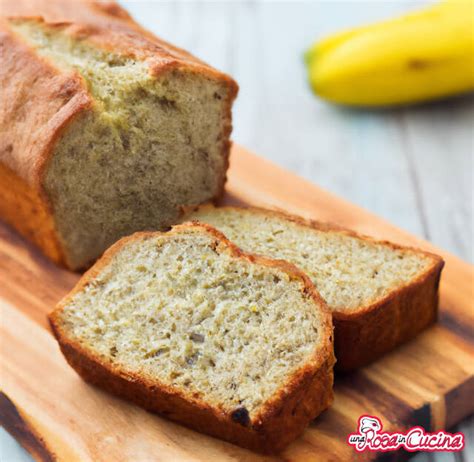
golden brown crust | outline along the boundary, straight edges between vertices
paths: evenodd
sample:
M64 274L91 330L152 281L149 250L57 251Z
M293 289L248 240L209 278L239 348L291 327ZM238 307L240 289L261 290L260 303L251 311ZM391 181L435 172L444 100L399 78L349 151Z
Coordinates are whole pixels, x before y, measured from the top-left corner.
M2 16L8 18L42 18L48 26L67 27L67 33L88 42L96 47L122 55L132 57L149 63L152 72L160 73L162 68L168 65L179 67L195 67L202 73L212 78L225 79L230 87L237 90L237 85L230 77L211 67L186 51L159 38L136 23L128 13L116 3L112 1L76 0L74 2L58 0L2 0Z
M88 42L95 47L147 62L151 73L156 76L167 70L178 68L198 73L211 79L216 79L225 83L228 88L231 101L236 97L238 90L238 85L231 77L213 68L184 50L173 45L157 37L136 23L126 11L113 1L105 2L90 0L77 0L73 2L66 2L59 0L2 0L2 17L7 18L29 18L42 19L49 27L59 27L71 36Z
M89 109L92 101L81 77L73 73L65 74L51 66L48 62L37 57L34 51L15 36L4 21L0 19L0 49L7 50L2 55L2 64L0 68L1 93L2 103L0 107L0 125L2 132L0 143L0 193L2 200L0 207L1 217L18 230L22 235L38 245L47 256L57 263L65 264L65 256L54 226L51 205L42 186L42 177L47 162L56 141L68 123L79 114Z
M227 87L228 97L226 101L224 137L228 140L232 129L231 120L231 107L238 91L238 86L232 78L212 68L186 52L159 39L135 23L125 10L113 2L100 2L84 0L69 2L58 0L2 0L2 9L0 23L0 48L3 52L0 73L1 88L0 125L2 132L0 139L0 163L16 177L13 186L22 181L29 194L22 193L23 198L34 197L40 200L41 220L33 213L26 215L27 223L23 223L23 217L9 217L8 221L24 235L40 246L44 253L55 261L69 267L68 259L58 234L52 225L54 206L49 200L43 186L46 168L58 139L73 120L91 109L93 101L82 78L77 72L61 70L39 55L11 30L5 18L32 18L38 21L44 21L48 26L62 28L69 34L89 42L93 46L146 61L153 76L178 69L182 72L194 73L221 82ZM231 143L227 141L223 146L222 155L227 167ZM222 194L227 174L223 170L217 197ZM39 226L40 239L32 239L32 233L27 231ZM14 208L13 203L4 207Z
M37 191L32 188L23 180L7 167L0 163L0 217L7 223L13 227L24 237L34 243L41 248L44 254L56 263L64 264L64 257L61 248L57 239L53 220L49 210Z
M132 401L145 408L182 423L189 427L251 449L266 452L277 452L297 437L313 419L331 404L333 397L332 389L334 360L331 315L310 280L294 266L284 261L277 261L244 253L212 227L199 223L187 223L173 228L168 234L192 230L209 233L216 241L216 247L219 251L230 252L233 256L256 264L279 269L287 273L292 278L302 280L303 290L321 309L321 344L316 347L313 357L301 368L295 372L285 387L278 392L262 409L258 415L253 417L249 425L243 425L232 420L231 415L179 390L175 390L142 376L120 372L113 364L96 356L69 337L61 322L61 313L63 308L73 296L93 280L120 250L130 242L167 234L156 232L140 232L119 241L111 247L81 279L69 295L61 301L49 317L53 331L68 362L85 380Z
M335 328L335 347L338 370L347 371L361 367L379 358L393 349L411 339L436 321L438 310L438 289L441 271L445 262L439 261L434 267L411 283L393 292L379 302L373 304L370 310L361 310L360 314L352 313L348 316L338 312L334 312L333 317Z
M41 179L44 168L56 140L67 123L78 114L90 108L92 102L83 79L75 72L66 73L52 66L48 61L38 57L34 50L20 40L10 29L4 20L0 20L0 48L9 52L3 52L0 70L2 104L0 108L0 125L2 129L2 137L0 141L0 161L37 191L41 188Z
M436 321L438 309L438 288L444 261L437 255L419 249L401 246L387 241L377 240L333 224L304 219L279 210L271 210L255 207L238 207L228 206L222 208L227 209L255 211L259 213L277 217L313 229L339 233L372 243L385 245L395 250L412 251L430 258L432 262L429 268L412 281L398 288L371 304L354 309L332 310L335 336L336 369L343 371L348 371L364 366L379 358L399 345L411 339L424 329ZM188 208L183 212L188 213L194 210L213 209L212 205L207 204L199 207Z

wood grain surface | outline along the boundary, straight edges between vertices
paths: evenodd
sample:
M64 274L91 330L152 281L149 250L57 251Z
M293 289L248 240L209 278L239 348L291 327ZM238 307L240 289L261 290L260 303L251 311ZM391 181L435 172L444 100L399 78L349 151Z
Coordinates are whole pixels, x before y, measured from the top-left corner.
M355 429L358 417L365 413L380 416L386 430L404 429L416 423L433 430L452 426L474 411L474 365L472 293L473 267L448 253L440 251L363 210L336 197L237 146L233 148L227 193L223 201L277 207L315 219L335 222L366 233L438 252L446 259L446 265L441 285L441 321L413 341L370 366L354 373L337 377L335 402L332 408L316 419L303 436L278 457L264 457L186 429L111 396L82 382L62 357L46 323L46 314L77 280L78 275L60 269L49 262L5 225L0 225L0 277L1 339L2 345L0 419L5 428L21 442L37 460L82 461L280 461L343 461L356 459L354 452L345 442L346 435ZM382 455L381 460L401 460L406 454ZM365 452L358 460L377 460L378 454Z

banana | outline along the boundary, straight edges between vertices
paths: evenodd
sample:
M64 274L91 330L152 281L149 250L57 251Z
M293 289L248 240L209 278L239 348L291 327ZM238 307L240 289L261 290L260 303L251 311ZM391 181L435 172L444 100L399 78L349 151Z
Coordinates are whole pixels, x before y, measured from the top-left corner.
M474 0L447 0L425 9L396 18L338 33L321 40L311 47L305 55L311 85L315 93L326 99L337 103L358 106L383 106L409 104L445 97L474 90Z

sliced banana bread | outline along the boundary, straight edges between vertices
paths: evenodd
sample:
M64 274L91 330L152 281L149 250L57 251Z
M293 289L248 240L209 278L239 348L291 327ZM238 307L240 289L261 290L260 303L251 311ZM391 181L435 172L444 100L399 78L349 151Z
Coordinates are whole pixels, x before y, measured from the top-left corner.
M200 224L186 224L175 227L168 233L137 233L116 243L83 277L71 294L64 299L50 316L51 325L66 359L85 380L195 429L253 449L269 452L278 451L299 435L310 421L331 403L334 364L331 315L309 279L292 265L244 254L213 228Z
M0 100L0 216L37 245L52 259L72 269L82 269L89 265L119 238L136 231L149 229L164 230L178 221L180 206L206 202L219 196L223 190L228 162L231 126L231 106L237 92L237 84L231 79L183 51L157 38L137 25L123 9L113 2L48 0L6 1L1 2L0 39Z
M305 220L278 212L252 208L203 206L186 216L186 220L198 220L212 225L224 233L233 242L246 251L289 261L297 266L310 277L332 312L335 328L335 347L338 369L350 370L371 362L401 343L413 337L423 329L435 321L437 315L439 278L443 265L442 259L436 255L359 235L353 232L323 223Z

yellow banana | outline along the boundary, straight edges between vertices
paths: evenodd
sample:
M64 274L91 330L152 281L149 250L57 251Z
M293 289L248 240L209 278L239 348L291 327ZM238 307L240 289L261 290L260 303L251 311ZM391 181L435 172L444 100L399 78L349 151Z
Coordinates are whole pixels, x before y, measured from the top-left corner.
M360 106L383 106L412 103L435 99L473 90L474 86L474 2L470 0L449 0L425 9L397 18L335 34L313 45L305 56L308 67L310 83L315 92L324 98L337 103Z

